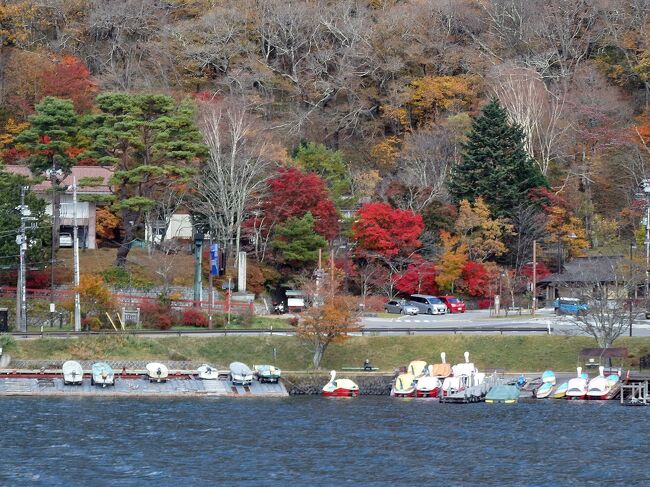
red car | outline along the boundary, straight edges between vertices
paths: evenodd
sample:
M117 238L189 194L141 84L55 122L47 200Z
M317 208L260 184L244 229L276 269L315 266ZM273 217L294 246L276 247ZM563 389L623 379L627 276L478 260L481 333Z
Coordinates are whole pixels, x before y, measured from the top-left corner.
M449 313L464 313L466 310L466 305L461 299L456 297L452 295L448 295L446 296L438 296L439 299L443 301L443 303L447 306Z

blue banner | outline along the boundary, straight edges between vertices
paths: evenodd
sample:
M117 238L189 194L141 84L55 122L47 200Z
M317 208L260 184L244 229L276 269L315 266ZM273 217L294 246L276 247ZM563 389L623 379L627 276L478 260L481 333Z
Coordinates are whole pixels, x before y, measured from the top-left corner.
M210 271L212 276L219 276L219 245L214 243L210 246Z

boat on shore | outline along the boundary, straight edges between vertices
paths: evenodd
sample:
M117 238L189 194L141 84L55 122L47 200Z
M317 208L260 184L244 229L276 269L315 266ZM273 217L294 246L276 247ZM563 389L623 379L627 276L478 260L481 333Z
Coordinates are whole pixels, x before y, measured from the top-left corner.
M199 379L206 380L218 380L218 370L215 368L207 364L204 364L197 368L197 375Z
M281 376L281 369L278 368L272 365L254 365L253 367L258 380L261 383L276 383L280 380Z
M613 399L619 395L621 387L619 375L613 374L606 377L604 374L604 367L600 366L598 376L590 380L587 386L586 398L590 400L608 400Z
M239 385L246 386L251 384L253 380L253 372L246 364L239 362L234 362L229 365L230 373L230 378L231 382L235 385Z
M336 371L332 370L330 373L330 380L322 389L322 395L326 397L355 397L359 396L359 388L357 384L351 380L346 378L340 379L336 379Z
M395 380L392 387L391 392L391 396L396 397L413 397L415 394L415 385L414 381L415 379L413 375L409 373L405 373L399 375Z
M554 372L550 370L545 370L541 377L542 383L534 392L534 397L540 399L547 398L551 395L555 388L556 378Z
M147 375L149 379L149 382L156 382L160 383L162 382L166 382L169 374L168 368L162 363L153 362L146 365Z
M92 365L91 385L98 385L104 387L108 385L113 386L115 385L114 376L114 372L111 366L104 362L99 362Z
M62 367L63 379L64 385L82 385L83 379L83 371L82 367L79 363L75 361L69 360L64 363Z
M570 379L567 384L566 399L575 400L582 400L586 398L587 393L588 375L582 373L582 367L577 367L577 377Z
M561 399L565 398L567 389L568 389L568 382L564 382L558 386L552 394L553 399Z

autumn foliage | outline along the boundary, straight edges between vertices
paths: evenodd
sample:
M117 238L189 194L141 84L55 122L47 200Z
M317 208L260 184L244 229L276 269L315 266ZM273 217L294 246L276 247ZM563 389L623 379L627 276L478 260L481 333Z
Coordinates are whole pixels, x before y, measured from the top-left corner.
M407 210L396 209L385 203L370 203L362 206L357 214L357 219L352 226L354 238L358 241L360 248L368 252L375 252L386 257L391 257L401 253L407 254L422 246L419 238L424 228L422 216Z
M395 286L398 291L407 294L429 294L434 295L438 294L438 287L436 281L436 266L434 262L428 261L419 257L414 259L414 262L410 264L405 272L396 279Z

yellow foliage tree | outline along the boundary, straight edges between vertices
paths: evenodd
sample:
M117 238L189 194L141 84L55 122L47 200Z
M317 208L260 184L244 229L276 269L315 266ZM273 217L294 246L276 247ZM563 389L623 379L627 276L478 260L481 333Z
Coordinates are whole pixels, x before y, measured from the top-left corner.
M103 322L104 313L108 312L114 308L114 302L112 294L101 277L97 275L89 275L85 274L80 276L80 280L79 285L76 289L80 296L81 311L84 318L96 318Z
M413 120L417 126L427 125L436 121L442 112L465 110L475 101L477 80L474 76L458 75L460 76L427 76L416 79L411 83L408 103Z
M555 243L567 249L569 256L574 257L585 256L585 251L589 245L583 225L580 219L571 214L568 210L559 206L552 206L547 209L548 219L545 228L549 236L549 241Z
M452 235L448 232L441 230L440 235L444 251L436 268L437 272L435 280L439 288L445 291L454 292L455 282L461 278L463 269L468 259L467 252L467 245L461 241L460 237Z
M390 136L385 138L380 142L373 146L371 150L371 156L376 160L377 164L381 169L388 170L392 169L395 165L395 161L399 155L400 151L399 147L400 143L400 139L394 136Z
M313 365L316 369L320 368L321 361L330 343L340 343L349 338L349 334L360 330L359 323L359 317L356 300L340 295L334 295L327 298L322 306L314 307L307 310L297 328L296 334L310 349L313 353Z
M474 203L464 200L460 201L458 217L455 223L455 229L460 238L461 242L467 246L469 259L476 262L483 262L489 258L501 256L508 250L503 241L504 236L512 233L513 227L501 218L491 219L490 211L483 199L479 196Z
M36 16L37 9L31 1L24 0L10 3L6 2L0 2L0 47L8 45L18 45L26 43L28 41L30 33L29 27Z
M0 133L0 150L4 149L13 144L15 137L28 127L29 127L29 124L25 122L16 122L13 118L9 118L5 124L4 128L3 133Z

